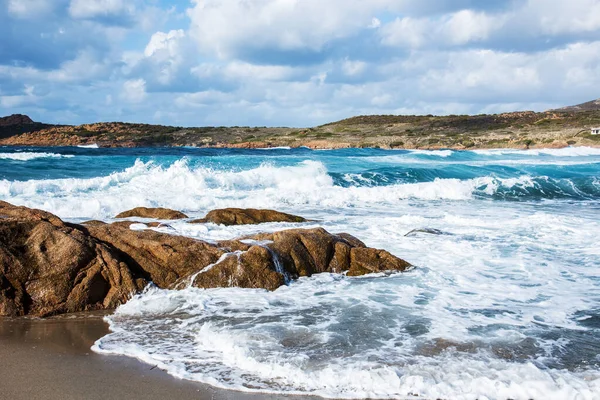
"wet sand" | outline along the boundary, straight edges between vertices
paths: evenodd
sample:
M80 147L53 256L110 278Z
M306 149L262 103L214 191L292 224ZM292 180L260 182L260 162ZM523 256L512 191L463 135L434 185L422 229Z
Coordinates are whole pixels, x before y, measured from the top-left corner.
M31 400L96 399L100 400L117 399L213 399L217 400L234 399L246 400L292 398L307 400L315 397L251 394L217 389L207 385L177 379L156 368L127 357L99 355L89 349L95 341L108 332L108 326L102 319L102 314L87 314L83 316L65 316L43 320L37 319L0 319L0 399Z

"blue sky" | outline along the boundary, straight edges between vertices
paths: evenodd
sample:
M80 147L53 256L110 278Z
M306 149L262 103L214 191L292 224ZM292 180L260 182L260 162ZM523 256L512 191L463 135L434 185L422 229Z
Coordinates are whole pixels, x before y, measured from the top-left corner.
M546 109L583 102L600 97L600 0L152 0L0 0L0 115L24 113L39 121L74 124L102 121L126 121L188 126L219 125L312 126L360 114L467 114Z

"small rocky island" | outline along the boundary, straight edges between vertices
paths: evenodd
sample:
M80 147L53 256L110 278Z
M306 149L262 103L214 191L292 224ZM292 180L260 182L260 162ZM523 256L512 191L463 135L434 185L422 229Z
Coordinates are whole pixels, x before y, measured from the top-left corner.
M43 317L64 313L94 310L113 309L144 289L150 283L164 289L180 289L190 286L201 288L232 287L275 289L299 277L326 272L356 276L385 271L405 271L411 264L383 250L370 248L358 239L346 233L332 234L321 228L309 229L292 229L269 233L262 233L242 238L214 243L159 232L150 229L130 230L133 220L108 223L93 221L80 225L67 222L48 212L17 206L0 201L0 316L22 316L27 315ZM239 224L279 221L302 222L304 218L271 210L226 209L210 212L204 222ZM125 212L121 216L145 218L159 216L169 220L187 217L175 210L139 208ZM147 226L156 226L155 221Z

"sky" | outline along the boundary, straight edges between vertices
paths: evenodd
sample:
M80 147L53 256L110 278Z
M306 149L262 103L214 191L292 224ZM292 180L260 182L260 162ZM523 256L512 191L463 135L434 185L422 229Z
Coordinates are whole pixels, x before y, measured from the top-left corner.
M472 114L527 110L541 111L600 98L600 0L57 0L0 0L0 115L24 113L41 122L75 124L108 121L138 122L182 126L313 126L357 115L376 114Z

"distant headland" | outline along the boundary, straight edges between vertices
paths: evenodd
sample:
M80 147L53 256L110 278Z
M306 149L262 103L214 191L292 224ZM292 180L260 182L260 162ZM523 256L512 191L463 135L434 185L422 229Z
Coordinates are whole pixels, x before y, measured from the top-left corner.
M592 135L592 128L600 127L600 99L576 105L543 112L523 111L489 115L452 115L444 116L422 115L380 115L358 116L311 128L257 127L182 127L116 122L104 122L76 126L64 125L53 125L35 122L25 115L18 114L0 118L0 145L21 146L71 146L96 144L100 147L138 147L183 146L231 148L299 147L303 146L315 149L377 147L381 148L432 149L447 148L456 149L499 148L557 148L569 146L587 146L600 147L600 135Z

